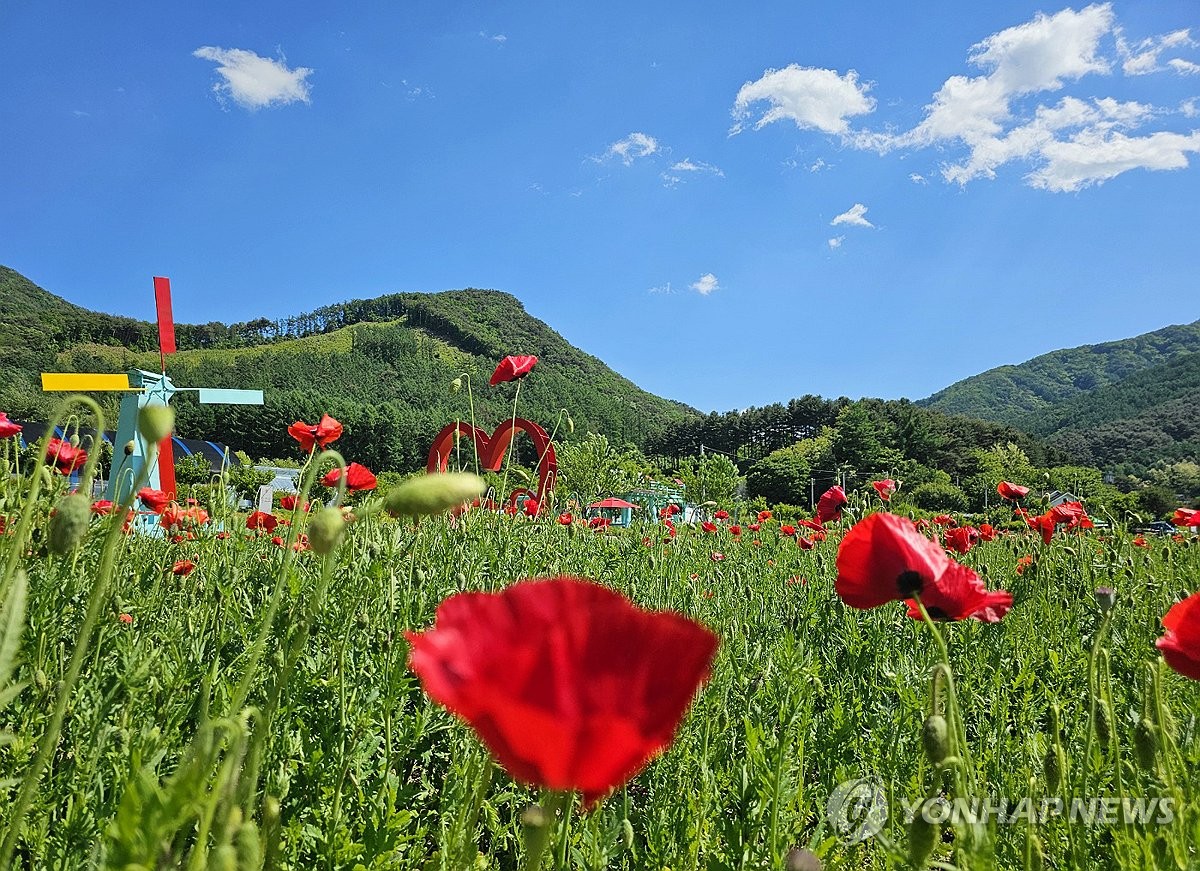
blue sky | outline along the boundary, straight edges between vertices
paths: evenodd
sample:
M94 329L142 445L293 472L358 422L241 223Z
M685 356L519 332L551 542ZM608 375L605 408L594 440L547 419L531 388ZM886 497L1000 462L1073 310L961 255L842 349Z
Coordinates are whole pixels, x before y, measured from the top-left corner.
M0 16L6 43L0 65L0 261L77 304L150 320L153 274L172 278L176 319L195 322L278 317L349 298L474 286L506 290L565 337L650 391L711 411L765 404L807 394L920 398L966 375L1058 348L1119 338L1199 318L1200 8L1191 0L1138 0L1089 5L948 2L626 3L392 3L7 4Z

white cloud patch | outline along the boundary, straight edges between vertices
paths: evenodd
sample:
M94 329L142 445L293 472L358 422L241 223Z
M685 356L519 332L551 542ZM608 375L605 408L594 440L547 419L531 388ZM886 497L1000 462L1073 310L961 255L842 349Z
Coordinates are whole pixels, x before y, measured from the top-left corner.
M1191 39L1189 29L1177 30L1167 34L1146 38L1132 44L1126 41L1122 28L1116 28L1115 33L1117 53L1122 60L1122 70L1126 75L1137 76L1158 72L1164 69L1159 60L1160 54L1169 49L1191 47L1197 44ZM1175 61L1168 61L1173 67Z
M502 45L507 41L508 37L504 34L489 34L485 31L480 31L478 35L482 38Z
M676 293L676 291L668 281L666 284L649 288L647 293L662 295L672 295Z
M192 56L215 62L220 80L213 85L213 91L223 103L226 98L232 99L239 106L252 110L298 102L308 103L310 90L307 78L314 70L305 67L289 68L283 60L274 60L262 57L251 51L204 46L194 51Z
M719 281L713 273L705 273L688 287L702 296L707 296L720 289Z
M627 166L632 164L634 160L650 156L660 151L660 146L657 140L653 137L641 132L634 132L611 144L604 154L604 158L618 158Z
M928 183L926 178L922 175L914 172L915 173L910 173L909 178L913 183L918 184L924 185Z
M834 238L829 238L827 242L829 248L835 250L841 247L845 239L844 235L833 237Z
M812 129L831 134L847 134L849 130L848 118L872 112L876 103L867 93L869 85L859 84L857 71L851 70L841 76L834 70L792 65L782 69L768 69L761 78L744 84L738 92L732 112L735 122L730 134L739 133L755 113L752 108L765 101L770 106L752 122L755 130L777 121L790 120L800 129Z
M1033 187L1056 191L1073 191L1111 179L1131 169L1168 170L1188 167L1188 154L1200 153L1200 130L1187 135L1168 132L1157 132L1147 136L1129 137L1117 132L1105 134L1089 128L1068 140L1049 143L1041 150L1046 163L1026 177Z
M1200 106L1197 98L1191 98L1180 103L1179 112L1186 118L1192 119L1200 117Z
M856 203L849 210L834 217L830 224L832 226L846 225L870 228L874 228L873 224L864 217L868 209L864 204Z
M1195 63L1181 58L1173 58L1167 62L1169 67L1181 75L1195 75L1200 74L1200 64Z
M714 165L705 162L693 161L688 157L683 160L675 163L668 169L673 172L681 172L705 174L711 174L720 177L724 177L723 171Z

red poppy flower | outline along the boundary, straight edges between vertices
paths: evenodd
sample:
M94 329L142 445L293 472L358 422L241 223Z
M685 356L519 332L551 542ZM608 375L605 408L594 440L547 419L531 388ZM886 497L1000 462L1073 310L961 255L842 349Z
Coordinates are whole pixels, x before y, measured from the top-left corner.
M730 515L727 511L723 510L718 510L713 515L715 519L720 520L724 520L728 519Z
M115 507L113 502L109 500L98 500L91 505L91 513L100 516L106 516L112 513Z
M1071 524L1071 528L1077 526L1081 520L1086 514L1084 507L1080 502L1064 502L1052 508L1048 512L1057 524Z
M842 486L833 486L823 493L818 502L816 514L817 520L822 524L836 520L840 518L842 508L848 501Z
M1042 535L1044 543L1048 545L1051 541L1057 526L1057 524L1053 516L1049 511L1041 515L1033 516L1026 515L1026 521L1030 528L1039 531Z
M730 525L729 530L730 534L735 537L740 537L742 533L741 525Z
M801 526L820 532L824 532L824 528L823 524L815 520L807 519L801 519L796 522Z
M525 502L523 508L526 515L530 517L536 517L540 510L540 506L537 500L532 498L525 499Z
M156 514L161 514L170 501L170 495L161 490L145 487L138 491L137 497L148 510Z
M772 518L772 513L769 509L758 512L757 519L760 523Z
M796 528L791 525L785 524L781 525L779 531L781 535L790 537L796 535Z
M132 624L133 620L132 614L125 613L121 613L118 617L118 621L124 625L128 625Z
M498 593L459 593L441 602L432 629L405 633L411 647L409 663L430 697L469 723L495 757L516 780L554 790L579 790L588 807L637 774L649 761L668 747L694 695L707 679L718 644L717 636L699 623L675 613L641 610L616 592L583 579L564 577L520 582Z
M868 516L854 526L843 539L838 552L836 590L845 603L858 609L869 609L919 593L932 618L957 620L973 618L988 622L998 621L1011 606L1011 595L1005 591L988 592L975 572L948 557L940 546L921 535L909 519L886 513L877 513Z
M1174 513L1171 521L1175 526L1183 528L1190 527L1200 527L1200 509L1189 509L1180 507L1176 509Z
M760 531L762 524L757 522L755 523L751 523L747 525L747 529L753 532L757 532Z
M810 550L816 547L816 541L814 538L798 537L797 542L798 546L803 550Z
M346 468L347 484L347 489L351 491L359 491L376 489L377 481L376 477L368 468L352 461ZM322 483L327 487L337 487L341 476L341 468L335 467L328 472L322 479Z
M17 435L22 431L22 427L14 422L9 420L6 413L0 412L0 439L7 438Z
M1141 548L1149 549L1150 545L1143 535L1138 535L1132 539L1131 545Z
M896 482L891 479L884 479L884 480L872 482L872 487L875 489L882 501L886 502L890 501L890 495L896 490Z
M702 529L706 532L711 533L715 533L718 528L716 524L709 522L705 521L701 523Z
M972 526L947 529L944 535L946 547L960 554L966 554L977 541L979 534Z
M676 537L676 529L673 523L669 520L666 520L662 523L667 527L668 531L668 536L666 541L670 541Z
M1025 498L1029 492L1029 488L1021 486L1005 481L1001 481L997 486L997 493L1004 499L1014 501L1019 501Z
M273 532L278 523L278 519L274 515L259 511L255 511L248 516L246 522L247 529L254 530L263 530L269 533Z
M725 555L722 553L713 551L710 555L711 560L715 562L723 561L725 559Z
M175 562L172 568L172 573L177 576L185 576L191 572L196 568L196 564L190 560L185 559Z
M1027 555L1021 557L1018 561L1016 567L1016 575L1023 575L1026 569L1032 566L1034 559L1032 555Z
M588 527L594 529L607 529L611 522L609 518L597 516L598 517L593 517L588 520ZM672 528L672 534L674 531Z
M316 425L310 425L301 421L297 421L288 427L289 434L298 441L304 453L312 453L316 447L325 448L343 435L343 425L328 414L324 414L320 422Z
M538 362L538 357L530 355L520 355L518 356L507 356L498 364L489 381L490 386L495 386L500 383L509 382L522 378L530 372Z
M987 523L984 523L979 526L978 530L980 537L983 541L991 541L995 539L997 534L993 526Z
M933 517L933 521L936 525L950 527L956 525L956 520L951 516L947 514L941 514Z
M573 523L574 519L572 514L568 512L563 512L558 516L557 521L560 525L569 526Z
M298 503L298 496L291 494L280 497L280 506L283 510L294 511ZM310 510L310 503L306 500L302 505L301 511L306 512Z
M1168 665L1179 673L1194 680L1200 680L1200 591L1175 604L1161 620L1166 632L1156 643Z
M58 438L51 438L48 443L46 455L49 461L54 464L56 470L65 475L69 475L84 465L87 459L87 453L84 449L73 446L68 442Z

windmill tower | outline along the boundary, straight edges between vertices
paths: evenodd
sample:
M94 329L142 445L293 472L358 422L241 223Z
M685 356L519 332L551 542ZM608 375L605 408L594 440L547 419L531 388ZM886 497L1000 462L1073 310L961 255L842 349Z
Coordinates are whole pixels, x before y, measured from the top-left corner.
M197 392L200 404L263 405L262 390L226 389L176 386L166 373L166 356L176 352L176 347L169 278L154 277L154 284L161 367L160 373L134 369L125 374L42 373L42 390L49 391L92 392L97 391L118 391L126 393L121 402L112 469L104 497L117 503L126 496L145 464L148 447L137 431L138 410L146 406L167 406L174 394L182 391ZM147 486L175 495L176 490L173 451L173 434L161 442L148 474ZM127 445L132 445L132 454L124 456Z

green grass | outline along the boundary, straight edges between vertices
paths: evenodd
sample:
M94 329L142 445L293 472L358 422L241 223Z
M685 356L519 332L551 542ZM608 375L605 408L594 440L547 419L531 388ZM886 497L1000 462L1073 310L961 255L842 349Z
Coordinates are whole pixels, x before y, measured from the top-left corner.
M671 749L591 814L570 817L566 865L580 869L780 869L790 847L809 847L831 868L903 868L907 838L900 805L937 792L919 738L938 650L926 626L906 618L899 604L864 613L842 606L834 591L836 535L806 553L769 524L741 539L685 528L667 545L658 526L606 533L475 512L456 525L434 518L413 526L374 515L351 525L320 597L322 560L304 552L285 568L285 549L245 531L243 517L221 516L232 535L178 543L137 535L120 537L115 572L50 764L41 778L18 840L15 867L65 869L131 863L139 850L160 868L208 854L196 867L217 867L241 836L256 839L278 868L517 868L522 857L521 814L539 795L485 765L486 753L467 727L428 700L407 666L403 630L428 627L440 600L460 590L496 590L520 578L564 574L587 576L620 590L641 606L679 611L711 626L722 639L711 681L699 694ZM1130 796L1170 795L1169 772L1184 799L1171 826L997 825L989 834L995 868L1024 868L1030 830L1055 868L1197 868L1200 686L1169 671L1159 677L1178 754L1159 754L1156 773L1139 769L1129 748L1147 699L1147 674L1162 670L1154 643L1169 605L1200 587L1200 545L1163 539L1142 551L1120 530L1103 535L1060 535L1049 547L1025 533L982 544L964 558L990 582L1015 593L1015 607L999 625L965 623L943 626L977 775L993 795L1044 797L1049 706L1061 706L1068 780L1078 783L1089 743L1094 796ZM0 829L8 829L10 801L37 749L93 588L108 520L95 519L80 549L67 557L45 553L44 530L57 494L44 494L34 506L25 624L14 681L26 684L0 712L0 732L13 736L0 750ZM856 845L839 840L826 818L826 803L839 782L874 777L889 791L891 814L881 835ZM1104 647L1110 651L1115 750L1089 740L1088 658L1102 617L1091 592L1100 585L1118 591ZM0 483L0 511L10 530L0 538L0 562L14 545L14 517L26 506L25 478ZM993 867L989 860L954 855L955 834L947 828L933 859L961 867ZM279 579L281 603L256 669L246 672ZM246 718L232 700L248 675L249 703L271 719ZM187 556L200 566L185 578L171 574L172 563ZM252 778L255 736L264 741L260 777ZM1021 577L1014 568L1024 553L1037 560ZM211 823L198 840L196 822L210 811Z

